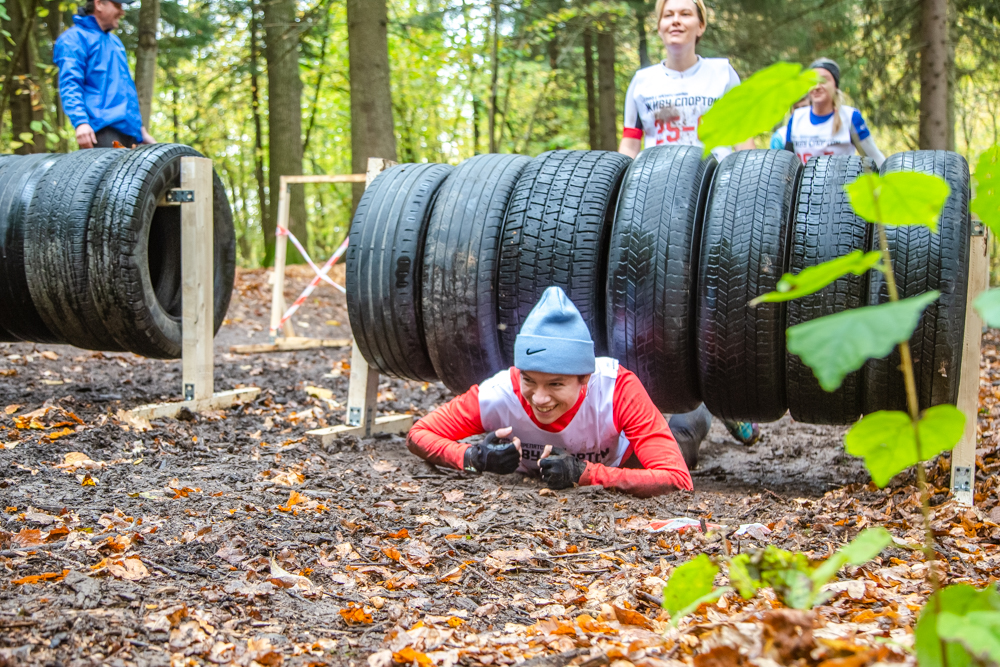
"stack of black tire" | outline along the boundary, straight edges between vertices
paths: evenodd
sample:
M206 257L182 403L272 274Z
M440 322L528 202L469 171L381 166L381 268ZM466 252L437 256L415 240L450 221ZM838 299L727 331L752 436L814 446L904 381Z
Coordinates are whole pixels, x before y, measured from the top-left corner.
M635 161L616 153L596 151L552 151L533 159L512 155L479 155L457 166L405 163L382 172L365 192L352 223L347 263L347 294L352 331L365 358L383 374L417 380L440 380L456 393L512 364L514 338L523 320L548 285L562 286L588 323L599 354L613 356L639 376L656 405L665 412L685 412L704 402L714 415L731 420L774 421L790 410L795 420L843 425L878 409L906 409L896 352L849 375L836 393L823 392L810 369L785 350L785 328L817 317L888 300L880 273L844 277L814 295L786 303L748 304L754 297L775 290L779 277L848 253L878 247L873 226L854 215L843 187L875 164L855 156L820 156L803 166L791 152L767 150L738 151L722 160L702 159L700 147L661 147L646 149ZM911 341L922 407L956 400L960 373L969 261L969 172L963 157L943 150L894 154L880 171L917 170L943 177L952 188L936 235L922 227L888 227L897 285L903 298L938 288L943 294L925 313Z
M181 157L202 155L188 146L159 144L135 149L89 149L67 154L40 154L24 156L0 156L0 342L20 341L69 344L91 350L128 351L154 358L179 358L182 346L181 315L180 207L162 205L167 191L180 185ZM222 182L214 176L214 311L216 331L221 324L229 304L235 272L235 237L230 207Z

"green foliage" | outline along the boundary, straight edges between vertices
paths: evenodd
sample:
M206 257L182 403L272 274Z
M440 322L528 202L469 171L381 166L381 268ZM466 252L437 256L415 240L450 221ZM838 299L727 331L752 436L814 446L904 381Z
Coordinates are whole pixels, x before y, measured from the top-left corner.
M797 274L784 274L778 283L776 291L767 293L754 299L750 303L751 307L763 302L779 302L791 300L817 292L842 277L850 273L861 275L876 265L881 260L882 254L878 251L864 252L859 249L848 254L815 266L805 268Z
M728 587L713 589L713 582L720 569L705 553L700 555L675 569L671 575L663 592L662 607L670 613L672 623L676 625L679 620L696 609L701 604L714 601L729 589Z
M6 10L5 4L5 0L0 0L0 18L6 21L10 21L11 19ZM6 30L3 32L9 36Z
M1000 665L1000 596L993 585L979 591L966 584L955 584L933 594L922 611L915 629L915 647L920 667L966 667L972 665Z
M1000 326L1000 288L994 288L986 291L982 293L974 300L973 305L975 309L980 315L988 326L992 327L996 327Z
M803 554L784 550L771 545L753 553L741 554L731 559L729 566L729 581L745 599L750 599L762 586L770 586L782 602L791 608L808 609L827 600L828 596L821 588L830 581L845 564L860 565L875 557L892 542L891 536L883 527L865 529L855 539L817 567Z
M731 146L768 131L783 119L789 108L819 82L817 75L813 70L803 70L801 65L784 62L778 62L755 73L740 85L732 89L715 102L709 111L702 117L698 132L700 138L704 145L704 156L708 155L712 149L721 146Z
M856 214L869 222L896 225L923 225L936 232L941 210L950 192L950 186L940 177L924 173L903 171L885 175L865 174L845 187Z
M847 374L860 368L868 358L880 358L889 354L895 345L908 340L915 328L924 309L941 294L937 290L895 302L853 309L816 319L791 327L787 331L787 351L799 356L812 370L824 391L835 391Z
M963 435L966 417L954 406L945 404L932 407L922 412L917 427L920 439L920 450L918 454L912 421L906 413L898 411L880 411L867 415L844 436L847 453L865 458L865 465L877 486L882 488L898 473L919 462L928 460L940 453L954 447Z
M979 216L980 220L992 230L994 234L1000 235L1000 163L1000 145L995 145L981 154L977 164L974 176L975 182L975 196L970 207L971 211Z

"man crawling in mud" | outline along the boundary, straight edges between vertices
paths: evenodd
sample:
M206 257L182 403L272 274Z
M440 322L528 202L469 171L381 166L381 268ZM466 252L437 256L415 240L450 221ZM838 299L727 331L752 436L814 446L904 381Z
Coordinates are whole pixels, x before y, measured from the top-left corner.
M515 365L456 397L414 424L407 437L409 451L435 464L474 472L539 474L551 490L596 484L646 497L692 488L692 480L673 433L636 376L611 358L595 357L594 343L579 311L559 287L549 287L524 321L515 343ZM481 433L489 434L476 445L458 441ZM708 427L694 437L703 438Z

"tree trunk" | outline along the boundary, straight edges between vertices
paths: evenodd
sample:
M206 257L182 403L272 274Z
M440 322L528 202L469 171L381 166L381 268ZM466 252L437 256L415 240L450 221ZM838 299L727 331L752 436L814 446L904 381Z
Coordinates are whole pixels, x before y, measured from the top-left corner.
M949 136L948 121L948 0L922 0L922 21L921 78L919 133L919 144L921 149L947 149Z
M296 20L296 0L267 0L263 5L265 32L265 53L267 64L270 209L271 218L277 222L281 175L302 175L302 113L301 109L302 87L298 62L300 28ZM290 188L290 205L288 227L304 247L308 247L307 221L303 187ZM287 256L289 264L302 262L298 253L289 243Z
M651 63L648 52L648 48L645 21L645 15L641 9L637 9L636 14L636 19L638 39L638 49L641 68L649 67Z
M55 130L60 138L56 147L57 152L68 152L68 141L64 134L68 123L61 102L58 86L58 70L51 74L53 101L55 112ZM49 0L48 5L49 14L47 20L50 42L54 45L64 28L63 15L59 8L61 0Z
M592 30L589 26L583 33L583 45L585 69L585 85L586 89L589 144L591 150L599 150L600 142L598 126L597 103L595 85L595 67L594 63Z
M397 156L392 104L387 34L387 0L347 0L350 83L352 168L354 173L364 173L367 169L368 157L376 157L395 161ZM353 190L355 209L364 190L364 184L357 183Z
M499 60L498 53L499 31L498 26L500 9L499 4L499 0L493 0L492 4L493 10L493 34L491 56L491 93L488 124L489 140L489 153L495 153L497 149L496 144L495 123L497 111L498 85Z
M600 149L612 151L617 150L617 108L615 98L615 45L613 32L603 31L597 34L598 70L599 112L599 127Z
M149 125L155 86L157 55L158 48L157 33L160 11L160 0L143 0L140 6L138 20L138 40L136 52L135 82L137 90L141 117L143 125L148 129Z
M255 177L257 184L257 196L265 248L263 264L267 266L273 261L275 237L275 221L270 215L267 194L267 184L264 173L264 160L262 120L260 110L259 55L258 6L255 0L250 6L251 18L249 27L251 91L251 108L254 126L254 157Z
M43 106L34 104L33 99L38 95L35 58L36 53L33 36L37 3L33 0L11 0L6 5L10 19L4 26L13 37L14 41L4 75L3 100L9 105L12 125L12 140L22 143L14 152L21 155L45 151L45 134L34 132L30 126L33 121L42 119ZM31 143L25 142L21 135L30 135ZM2 118L4 105L0 102L0 118Z

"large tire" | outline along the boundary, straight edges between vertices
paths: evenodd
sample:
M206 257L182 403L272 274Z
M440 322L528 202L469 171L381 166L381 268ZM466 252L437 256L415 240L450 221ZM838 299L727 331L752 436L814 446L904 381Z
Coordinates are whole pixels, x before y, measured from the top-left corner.
M907 298L935 290L941 290L941 297L927 307L909 342L913 361L920 410L939 404L956 402L961 370L970 254L969 170L966 160L955 152L927 150L899 153L888 158L881 167L882 174L900 171L915 171L937 175L949 183L951 192L941 213L937 234L922 226L887 226L886 231L899 298ZM865 413L880 410L907 410L903 374L898 369L901 363L898 347L886 358L868 360L865 371ZM888 296L883 276L873 272L869 297L871 305L888 302Z
M129 154L124 150L98 148L78 151L62 157L38 182L26 219L25 238L25 264L31 296L43 321L62 341L85 349L115 351L123 349L114 339L90 297L87 252L88 227L93 200L101 182L111 166Z
M425 236L432 205L439 188L453 168L443 164L404 164L392 167L379 175L364 192L352 221L346 266L346 280L348 311L355 342L365 359L382 374L413 380L433 381L437 378L425 344L421 310L421 284Z
M844 187L875 167L872 159L855 156L821 156L810 159L805 166L799 186L788 271L795 273L858 250L867 251L871 245L872 226L854 213ZM852 424L861 416L863 409L863 379L861 370L846 375L839 389L829 394L821 388L812 371L798 356L788 353L786 357L786 382L789 411L796 421L818 424ZM868 274L860 276L847 275L816 293L787 302L787 323L789 327L817 318L867 305Z
M437 376L452 392L461 393L504 368L497 326L497 272L504 218L510 197L520 175L531 159L523 156L488 154L467 159L447 177L434 203L427 230L423 268L422 301L423 326L429 355Z
M603 151L575 151L559 150L541 154L525 168L515 188L505 219L498 283L500 333L505 365L513 364L514 341L522 323L548 286L560 286L580 312L592 335L597 355L607 355L604 290L607 264L607 238L611 228L616 199L624 173L631 160L622 154Z
M777 283L787 267L788 249L795 192L802 166L793 153L777 150L752 150L736 152L723 159L714 175L703 227L698 286L698 356L700 391L711 414L729 421L775 421L787 411L785 391L785 304L768 302L751 309L748 304L753 298L776 289Z
M116 342L124 349L151 358L178 358L182 351L181 301L180 206L156 206L167 191L180 185L181 157L202 155L190 147L171 144L157 144L132 150L109 169L94 199L88 237L89 287L96 310ZM235 237L231 211L222 181L214 174L213 218L214 331L220 327L229 305L235 273Z
M701 402L697 368L694 328L696 271L702 220L710 179L717 165L715 158L701 159L701 148L693 146L660 146L643 151L628 169L623 182L609 244L606 318L609 354L638 376L655 404L663 412L684 413L695 409Z
M0 330L0 340L11 342L19 341L45 343L63 343L45 324L32 301L25 267L24 246L25 218L31 202L36 185L48 170L64 155L50 154L34 154L25 156L13 156L0 162Z

